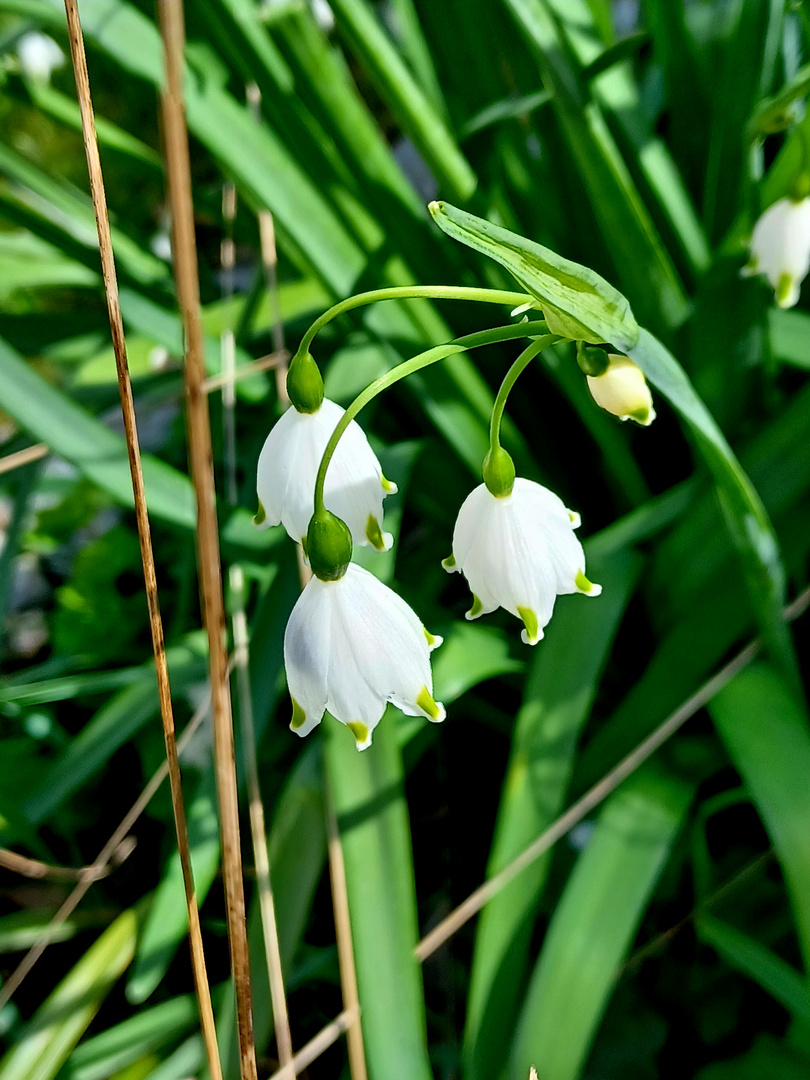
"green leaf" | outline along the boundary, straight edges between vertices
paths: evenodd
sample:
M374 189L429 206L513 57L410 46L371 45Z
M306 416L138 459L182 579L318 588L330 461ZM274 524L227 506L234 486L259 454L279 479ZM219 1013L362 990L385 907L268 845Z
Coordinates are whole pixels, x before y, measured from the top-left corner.
M806 979L790 964L754 938L723 921L709 915L701 914L694 920L699 939L714 948L731 967L752 979L779 1002L799 1023L810 1024L810 996Z
M128 910L118 917L76 964L38 1010L15 1044L0 1061L0 1080L52 1080L88 1026L115 983L132 960L137 930L137 919L134 911Z
M137 1061L144 1055L155 1051L185 1035L199 1025L199 1015L195 995L188 994L166 1000L159 1005L142 1011L81 1043L73 1052L59 1075L59 1080L104 1080Z
M806 710L773 668L758 661L743 671L714 698L709 707L710 714L731 758L747 787L773 843L784 873L792 905L806 970L810 970L810 830L806 827L810 816L810 732Z
M577 1080L623 961L693 797L691 786L648 765L629 778L605 804L593 834L567 882L548 929L518 1024L508 1070L509 1080L525 1080L530 1064L541 1063L544 1080Z
M795 680L797 668L791 640L782 615L785 593L785 578L778 542L766 511L757 493L713 418L693 388L686 374L672 355L653 335L642 329L638 344L627 353L642 369L649 382L665 396L687 425L703 458L712 474L729 531L741 558L752 605L766 642L785 671Z
M637 342L639 330L626 299L594 271L563 258L552 251L519 235L443 202L432 202L429 207L432 216L443 231L460 242L494 259L506 268L530 294L536 298L551 331L565 337L597 343L610 342L625 352Z
M411 1080L432 1080L427 1050L424 996L420 967L413 953L418 940L413 866L401 754L394 724L386 717L375 731L372 747L358 754L351 733L327 715L322 726L327 768L337 811L345 864L364 1039L370 1078L378 1080L391 1076L406 1076Z
M64 752L47 770L39 786L29 795L24 804L25 817L33 824L39 824L49 817L75 792L106 763L116 750L125 743L148 721L159 714L159 698L153 663L151 659L145 667L152 677L122 690L103 706L75 737ZM173 693L177 694L186 687L205 678L206 658L196 647L179 646L166 650Z
M601 600L592 604L560 599L545 638L532 663L516 724L487 871L491 878L531 843L561 812L572 770L580 732L588 717L604 665L640 569L639 557L622 551L608 560L588 560L589 573L605 587ZM529 961L529 948L535 916L550 864L550 854L537 861L503 889L486 905L479 918L471 973L464 1046L465 1077L469 1080L497 1076L502 1066L504 1051L514 1028Z
M788 310L773 307L768 310L768 325L771 351L776 358L801 370L810 371L810 315L802 311Z
M162 982L178 948L188 933L188 919L180 857L175 849L167 861L140 934L135 957L127 982L127 999L135 1005L146 1000ZM212 766L202 775L193 796L186 801L189 846L198 905L202 905L215 878L219 864L220 844L214 773Z

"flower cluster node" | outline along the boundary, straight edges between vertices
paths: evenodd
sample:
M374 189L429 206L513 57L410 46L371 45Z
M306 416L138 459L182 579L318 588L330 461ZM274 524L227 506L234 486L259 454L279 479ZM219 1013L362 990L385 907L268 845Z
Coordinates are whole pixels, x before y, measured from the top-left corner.
M643 372L632 360L625 356L611 353L605 354L607 363L601 374L595 376L587 375L587 383L591 394L597 405L624 421L631 420L642 426L649 426L656 416L651 393Z
M288 370L286 383L287 393L291 403L297 412L309 414L315 413L319 410L324 399L324 387L323 380L318 367L311 354L307 351L303 353L299 351L293 359Z

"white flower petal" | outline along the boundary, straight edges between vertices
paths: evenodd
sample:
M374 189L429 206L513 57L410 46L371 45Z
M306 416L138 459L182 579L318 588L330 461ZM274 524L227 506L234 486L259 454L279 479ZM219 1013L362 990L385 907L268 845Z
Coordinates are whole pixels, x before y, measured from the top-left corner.
M314 487L316 475L325 447L344 411L340 406L326 399L315 413L301 413L289 408L272 429L261 451L257 471L257 493L265 516L260 528L282 523L291 537L299 542L305 537L314 507ZM390 534L382 532L383 498L397 490L396 486L384 480L379 463L359 425L352 420L339 442L326 475L324 498L326 507L347 523L355 543L387 551L393 542Z
M291 693L294 687L308 702L296 699L303 710L321 702L319 718L325 706L336 719L350 728L360 750L370 745L372 734L390 701L408 715L423 715L436 722L444 718L444 707L433 700L429 652L442 641L429 635L414 612L398 595L357 564L350 564L345 575L336 582L319 582L312 599L296 604L285 638L285 654Z
M573 530L579 525L579 516L571 513L553 492L525 478L516 478L511 495L497 499L482 484L468 496L461 508L454 531L453 552L457 568L464 573L475 599L467 618L475 618L500 606L522 620L525 628L522 635L524 642L534 644L542 638L542 631L552 616L556 595L581 591L596 596L600 588L591 584L584 575L585 563L584 551Z
M321 581L314 576L304 588L290 616L284 636L284 659L289 690L293 703L293 716L291 728L301 736L308 734L321 721L328 699L327 678L332 632L331 591L335 583Z
M755 225L750 243L751 259L748 272L764 274L776 292L779 307L791 307L798 301L800 284L810 271L810 198L795 200L788 197L779 200L766 209Z

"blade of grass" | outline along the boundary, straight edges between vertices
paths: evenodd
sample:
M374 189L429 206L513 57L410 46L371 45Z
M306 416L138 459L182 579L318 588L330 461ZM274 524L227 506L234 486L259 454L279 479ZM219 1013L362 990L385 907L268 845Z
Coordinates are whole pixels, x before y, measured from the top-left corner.
M723 921L707 914L702 914L694 921L699 939L713 948L730 966L753 980L784 1007L797 1022L804 1024L810 1023L810 996L806 979L790 964L754 938Z
M686 424L702 457L712 474L727 525L742 562L752 606L767 645L787 676L795 683L798 677L793 645L782 615L785 589L785 578L778 542L767 513L757 493L710 413L696 393L684 371L672 355L654 336L642 328L638 343L627 353L641 367L649 381L666 397Z
M758 663L740 675L720 693L710 707L711 716L733 762L743 779L771 838L784 873L792 904L806 971L810 971L810 830L806 827L810 816L810 734L806 709L776 670L764 663Z
M542 650L532 664L514 734L486 876L491 878L515 857L560 814L573 765L579 734L588 716L610 647L639 573L639 559L626 551L605 562L588 560L589 569L604 586L606 603L583 610L578 606L559 604ZM535 915L551 860L546 856L494 897L483 911L478 924L471 971L464 1044L465 1077L474 1080L497 1075L517 1014L529 959L529 947Z
M519 1020L508 1071L510 1080L523 1080L531 1063L541 1061L545 1080L574 1080L579 1076L615 980L691 802L692 788L686 783L648 765L624 783L604 806L593 834L567 882L548 929Z
M477 183L475 173L459 149L452 135L416 82L365 0L335 0L333 7L338 27L369 76L381 97L392 110L436 177L443 192L449 197L466 203L474 194Z
M137 932L136 912L128 910L118 917L76 964L38 1010L15 1044L0 1061L0 1080L52 1080L88 1026L115 983L132 960Z

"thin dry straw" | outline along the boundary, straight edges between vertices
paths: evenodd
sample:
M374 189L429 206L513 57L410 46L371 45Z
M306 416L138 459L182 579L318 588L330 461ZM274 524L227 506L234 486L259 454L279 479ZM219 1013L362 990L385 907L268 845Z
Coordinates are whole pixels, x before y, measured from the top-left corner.
M756 657L761 650L761 642L757 639L748 645L658 727L653 734L641 744L528 847L499 874L484 884L421 941L416 951L417 959L423 961L450 938L459 928L517 875L550 848L613 790L624 779L660 746ZM801 593L784 611L785 620L789 622L799 618L810 606L810 587ZM333 1027L337 1020L326 1026L314 1039L313 1043ZM282 1080L282 1074L277 1072L269 1080ZM441 930L441 938L433 937Z
M198 907L194 887L174 727L170 687L148 513L141 464L135 412L128 366L105 193L98 148L83 38L76 0L65 0L70 46L82 122L82 130L99 239L100 254L132 481L136 516L153 644L177 838L186 896L192 963L202 1029L210 1071L214 1078L221 1076L213 1013L204 957Z
M598 805L686 722L693 716L758 655L763 646L758 638L743 649L713 677L575 803L528 847L497 874L482 885L420 941L415 953L421 962L431 955L486 904L490 899L522 871L534 862ZM810 589L806 589L784 612L786 621L792 621L804 612L810 603Z
M38 460L48 455L49 449L47 445L40 443L0 458L0 474L11 471L15 469Z
M264 811L258 773L255 730L249 669L249 637L245 606L246 587L242 566L235 562L229 568L229 579L233 600L232 622L240 724L248 789L250 823L264 944L279 1062L291 1079L295 1074L289 1069L294 1059L271 877ZM225 450L226 484L229 502L235 504L237 500L236 438L235 393L232 378L223 390L222 404ZM225 300L230 299L233 291L233 274L235 266L235 248L232 236L236 207L236 189L230 183L223 189L223 216L227 233L221 245L221 260ZM235 336L232 329L223 330L221 345L223 375L232 375L234 371Z
M241 1080L257 1080L257 1071L253 1032L249 959L245 914L231 702L225 650L225 623L208 404L204 389L203 337L199 308L199 288L188 138L183 97L184 20L182 0L160 0L158 9L165 56L166 84L162 99L163 132L172 219L174 272L185 333L186 353L184 370L190 465L197 503L197 554L204 620L208 638L212 695L215 767L221 831L222 863L231 964L236 994L237 1029Z
M14 971L0 989L0 1010L4 1007L52 941L59 926L64 923L86 894L94 882L105 876L111 863L119 859L125 842L134 843L134 838L127 835L169 774L169 761L164 759L133 805L105 844L92 864L85 868L82 877ZM177 753L181 754L207 713L210 705L210 696L200 707L189 722L177 743Z

